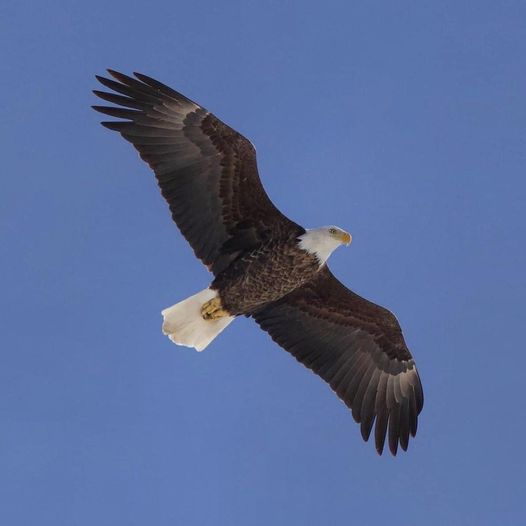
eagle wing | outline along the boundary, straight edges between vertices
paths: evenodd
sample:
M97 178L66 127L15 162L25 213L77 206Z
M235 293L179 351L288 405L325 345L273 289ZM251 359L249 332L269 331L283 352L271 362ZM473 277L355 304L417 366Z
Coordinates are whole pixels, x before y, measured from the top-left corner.
M423 393L418 373L413 359L404 341L399 324L391 312L359 296L348 289L333 276L329 269L325 266L315 279L276 302L269 304L253 315L257 323L281 346L303 364L325 380L352 411L354 419L361 424L361 433L364 440L368 440L375 420L375 442L378 453L382 453L387 435L391 454L396 455L399 443L403 450L407 450L410 434L414 437L417 430L417 418L423 407Z
M93 91L97 96L118 106L92 106L96 111L125 120L101 123L107 128L117 131L138 150L141 157L153 169L162 194L168 203L173 219L199 258L217 275L242 251L252 249L260 243L262 233L274 229L304 230L283 215L273 204L264 190L258 174L255 149L248 140L205 109L171 88L145 75L134 73L136 79L108 69L114 80L98 76L97 80L115 93Z

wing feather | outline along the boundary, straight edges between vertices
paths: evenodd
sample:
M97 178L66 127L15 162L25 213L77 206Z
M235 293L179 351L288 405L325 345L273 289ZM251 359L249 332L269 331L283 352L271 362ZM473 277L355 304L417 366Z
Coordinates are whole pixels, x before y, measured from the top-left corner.
M368 440L370 435L375 418L375 401L380 377L382 373L378 368L372 374L364 393L361 409L361 430L362 438L366 441Z
M397 453L400 434L400 408L399 404L395 402L393 406L389 408L388 440L390 451L395 457Z
M408 448L409 437L416 434L418 416L423 406L423 396L419 376L412 357L405 343L398 322L389 311L362 298L345 288L325 266L318 274L317 278L278 301L267 305L253 315L254 319L280 345L296 357L302 363L324 379L352 411L353 418L361 425L361 433L364 440L368 441L374 424L376 450L382 455L386 437L392 454L396 455L399 445L404 451Z
M163 196L168 203L172 217L200 259L217 275L239 252L232 256L225 247L234 244L240 246L235 240L239 230L238 225L250 220L253 230L251 250L258 239L258 232L272 230L302 233L303 229L283 215L273 204L264 190L258 174L255 149L246 138L222 122L205 109L180 93L152 78L135 72L135 78L112 70L108 70L113 79L97 76L98 81L112 92L94 90L96 96L116 106L94 106L95 111L122 120L101 122L103 126L119 133L137 149L141 157L154 171Z
M375 445L377 452L381 455L384 447L387 430L389 414L388 412L386 394L387 393L388 373L382 371L378 385L375 401L376 424L375 429Z

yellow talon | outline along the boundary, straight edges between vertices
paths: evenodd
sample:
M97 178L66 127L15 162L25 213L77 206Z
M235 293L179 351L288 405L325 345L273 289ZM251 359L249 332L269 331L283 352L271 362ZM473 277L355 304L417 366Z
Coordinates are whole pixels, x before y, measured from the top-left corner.
M218 318L225 317L230 315L227 311L223 309L220 298L216 297L204 303L201 309L201 314L204 320L213 320Z

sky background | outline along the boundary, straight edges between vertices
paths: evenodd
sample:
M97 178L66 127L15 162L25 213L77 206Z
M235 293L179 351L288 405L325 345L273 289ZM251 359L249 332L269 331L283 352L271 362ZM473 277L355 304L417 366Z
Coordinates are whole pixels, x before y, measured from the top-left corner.
M526 266L524 206L526 201L526 5L523 1L209 2L35 2L4 0L0 7L0 131L2 156L0 293L0 524L10 525L323 525L327 524L458 525L524 524L526 520L524 353ZM278 347L248 319L237 320L203 354L175 346L160 332L160 310L204 288L210 279L173 224L151 174L128 143L98 125L94 77L108 67L152 75L204 105L255 142L262 179L273 201L290 217L307 227L334 223L352 232L354 244L333 254L330 268L350 288L396 313L419 368L426 396L417 436L407 454L377 456L372 443L364 444L350 413L325 384Z

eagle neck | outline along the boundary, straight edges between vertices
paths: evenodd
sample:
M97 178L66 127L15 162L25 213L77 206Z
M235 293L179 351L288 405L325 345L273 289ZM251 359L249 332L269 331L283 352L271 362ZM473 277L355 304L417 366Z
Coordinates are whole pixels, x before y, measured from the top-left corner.
M320 268L325 264L332 253L340 244L340 242L332 237L327 235L326 229L306 229L306 232L302 235L298 237L299 242L298 244L300 248L315 256L317 258Z

